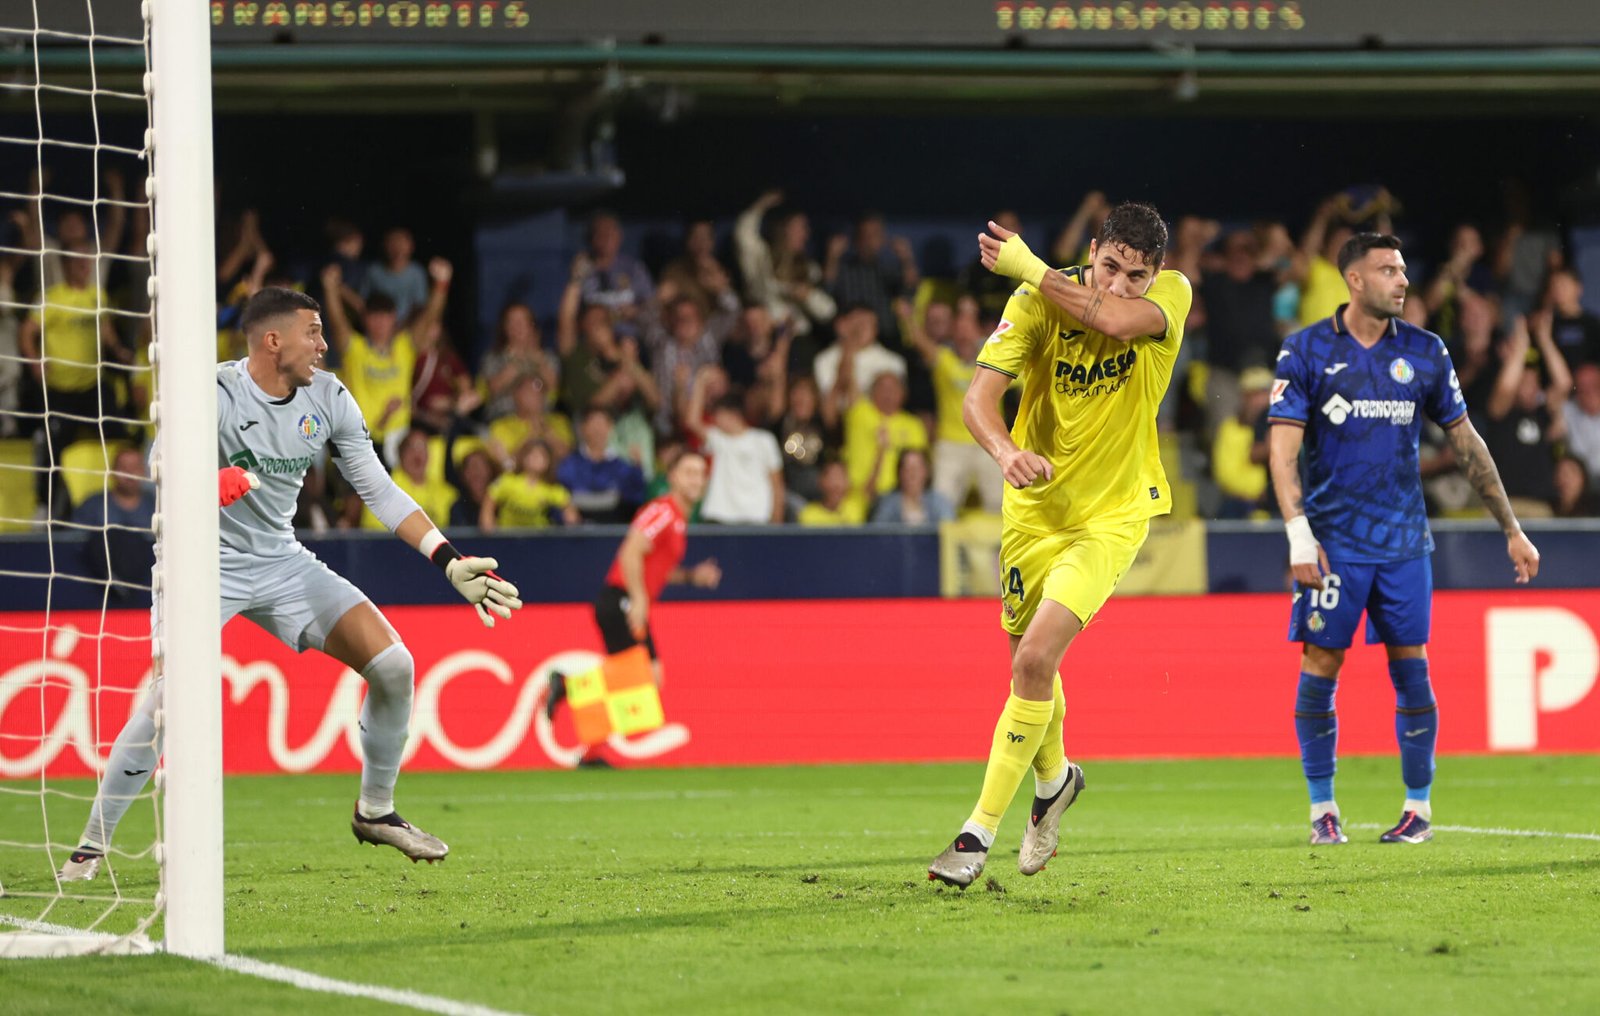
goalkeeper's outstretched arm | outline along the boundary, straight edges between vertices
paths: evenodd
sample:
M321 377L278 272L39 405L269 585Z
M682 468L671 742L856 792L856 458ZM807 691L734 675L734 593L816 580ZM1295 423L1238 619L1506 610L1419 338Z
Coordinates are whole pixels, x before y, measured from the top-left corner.
M400 538L440 567L460 595L473 605L485 626L493 628L496 616L509 620L512 612L522 606L516 586L494 573L499 564L495 559L464 556L452 546L416 502L395 484L376 454L349 392L341 392L339 407L343 418L335 421L333 441L339 453L334 459L339 469L374 515Z

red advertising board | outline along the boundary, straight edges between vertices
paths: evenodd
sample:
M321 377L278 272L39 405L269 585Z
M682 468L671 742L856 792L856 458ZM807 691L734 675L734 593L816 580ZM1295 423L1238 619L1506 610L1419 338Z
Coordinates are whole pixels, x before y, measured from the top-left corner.
M614 755L641 764L699 765L974 759L985 755L1008 678L1006 643L991 602L889 600L663 604L652 618L667 677L662 695L668 724L650 734L610 744ZM1297 648L1284 641L1289 607L1285 596L1217 596L1115 600L1069 651L1065 667L1068 751L1084 758L1295 754L1291 708L1298 670ZM1519 591L1507 593L1440 592L1435 599L1432 673L1442 710L1442 751L1600 751L1600 592ZM542 710L548 673L591 667L599 642L588 606L527 607L514 621L486 631L465 606L395 607L386 611L417 660L417 685L408 768L548 768L573 763L579 747L564 710L551 726ZM50 635L23 634L43 624L42 614L10 614L0 618L0 778L85 774L108 749L149 671L145 613L53 614ZM298 656L241 618L223 632L225 765L230 773L357 769L361 677L314 652ZM1393 701L1381 647L1358 646L1350 652L1339 692L1341 753L1393 752Z

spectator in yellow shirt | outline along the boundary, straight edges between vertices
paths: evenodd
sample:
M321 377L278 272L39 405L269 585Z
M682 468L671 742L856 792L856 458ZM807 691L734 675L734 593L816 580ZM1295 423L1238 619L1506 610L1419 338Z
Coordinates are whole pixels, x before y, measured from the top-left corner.
M976 369L975 358L983 340L978 303L974 297L963 295L955 308L941 301L928 304L923 321L911 320L908 324L910 338L932 373L936 412L936 427L933 454L934 489L958 511L973 486L977 487L985 512L1000 513L1004 481L996 461L979 445L964 422L962 405Z
M1299 260L1292 277L1302 286L1298 322L1300 327L1306 327L1332 316L1335 310L1349 299L1347 286L1336 265L1339 251L1353 233L1349 219L1369 215L1370 209L1354 209L1348 192L1328 197L1318 208L1301 242ZM1378 210L1370 228L1379 233L1393 233L1389 211L1394 201L1386 190L1380 189L1373 204Z
M1213 478L1224 498L1216 514L1218 518L1229 519L1249 518L1261 506L1268 490L1267 441L1259 424L1268 407L1274 379L1272 370L1264 367L1249 367L1239 377L1239 409L1219 424L1212 446L1212 466Z
M412 430L402 439L399 449L399 465L390 473L398 487L413 498L430 519L448 519L459 494L455 487L440 476L429 476L429 449L428 434L419 430ZM387 529L370 510L364 507L361 516L361 528L380 530Z
M901 452L909 448L928 449L927 429L920 419L904 409L906 390L904 381L895 373L882 373L872 380L868 394L855 402L846 413L844 429L845 441L843 458L853 487L862 489L876 496L892 491L897 486L897 466Z
M49 439L40 450L34 491L39 504L53 503L58 513L70 512L72 506L59 473L44 466L59 466L62 450L80 435L100 437L102 416L127 417L118 400L117 389L111 382L113 372L103 371L100 364L115 368L132 362L133 356L120 339L106 310L112 307L104 291L95 282L97 259L92 248L80 242L70 245L62 256L62 281L48 287L37 301L42 305L21 322L17 332L18 351L44 392ZM105 436L121 436L127 428L107 421L103 428ZM58 496L51 502L49 486L55 476Z
M403 329L392 298L377 290L367 299L362 333L354 330L341 300L330 301L323 309L328 337L340 358L340 377L361 409L365 423L375 443L382 449L405 434L411 426L412 383L417 354L410 329ZM418 329L430 329L442 316L453 272L450 262L436 257L427 266L432 284L428 299L414 323ZM336 262L323 268L323 290L337 293L342 283L342 271Z
M491 533L497 528L543 528L556 523L571 525L579 523L581 518L567 489L551 479L553 463L550 446L543 441L533 440L521 446L517 457L518 471L504 474L491 484L480 514L480 528Z
M507 470L513 469L513 455L530 440L546 441L554 460L564 458L574 446L574 433L570 420L563 414L548 410L544 382L537 375L523 375L513 390L513 413L493 420L485 430L485 443L493 457Z
M867 519L869 499L860 489L852 489L848 473L842 462L834 458L823 466L819 480L820 500L807 503L798 514L798 523L803 526L819 527L860 526Z

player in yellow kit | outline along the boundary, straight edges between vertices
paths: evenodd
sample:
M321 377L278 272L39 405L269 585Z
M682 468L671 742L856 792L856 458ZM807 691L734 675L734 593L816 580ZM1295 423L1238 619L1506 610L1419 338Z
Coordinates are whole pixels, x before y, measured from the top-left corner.
M1001 553L1002 625L1011 637L1011 693L999 720L978 805L956 839L929 867L929 878L965 888L981 874L1002 816L1028 769L1033 768L1037 792L1017 863L1025 876L1038 873L1055 853L1062 814L1085 786L1082 769L1067 762L1061 735L1065 704L1058 667L1070 642L1107 600L1147 537L1150 517L1170 512L1171 496L1158 454L1156 413L1168 386L1192 299L1189 282L1180 272L1160 270L1169 234L1157 211L1147 204L1125 203L1113 209L1090 248L1089 264L1052 272L1016 235L992 222L980 241L983 264L995 273L1023 280L979 355L977 371L964 403L965 424L1000 466L1006 482ZM1000 395L1015 377L1024 387L1016 424L1008 434L999 410Z

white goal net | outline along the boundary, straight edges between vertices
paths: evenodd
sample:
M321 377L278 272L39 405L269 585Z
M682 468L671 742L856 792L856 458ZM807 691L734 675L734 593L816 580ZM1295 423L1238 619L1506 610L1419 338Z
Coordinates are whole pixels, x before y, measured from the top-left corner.
M195 900L194 886L175 886L169 857L195 855L192 831L173 842L165 767L132 791L114 839L84 833L112 744L154 681L194 644L217 641L215 623L190 636L151 625L152 597L162 618L191 617L209 587L178 572L205 558L206 526L193 527L199 496L211 514L209 571L215 572L215 509L193 480L214 472L214 404L204 372L214 370L214 315L208 267L195 285L196 264L211 260L209 82L205 5L174 0L0 0L0 829L0 957L148 951L161 932L173 940L176 896ZM200 74L204 120L189 124L205 155L176 182L163 162L190 158L194 138L177 141L159 103L193 87ZM220 856L196 863L209 908L217 912L202 946L177 946L177 952L220 952ZM104 858L91 881L64 881L60 873L85 841L103 848ZM198 65L176 74L159 54L163 41L191 39L198 24ZM217 790L208 843L220 844L220 763L212 756L209 773L191 773ZM167 707L155 714L169 763L177 752L170 680ZM162 37L167 12L190 7L183 29ZM172 214L164 190L180 205L203 206L204 216ZM186 303L188 329L174 328L174 301ZM209 433L172 439L209 415ZM182 701L203 716L207 698Z

